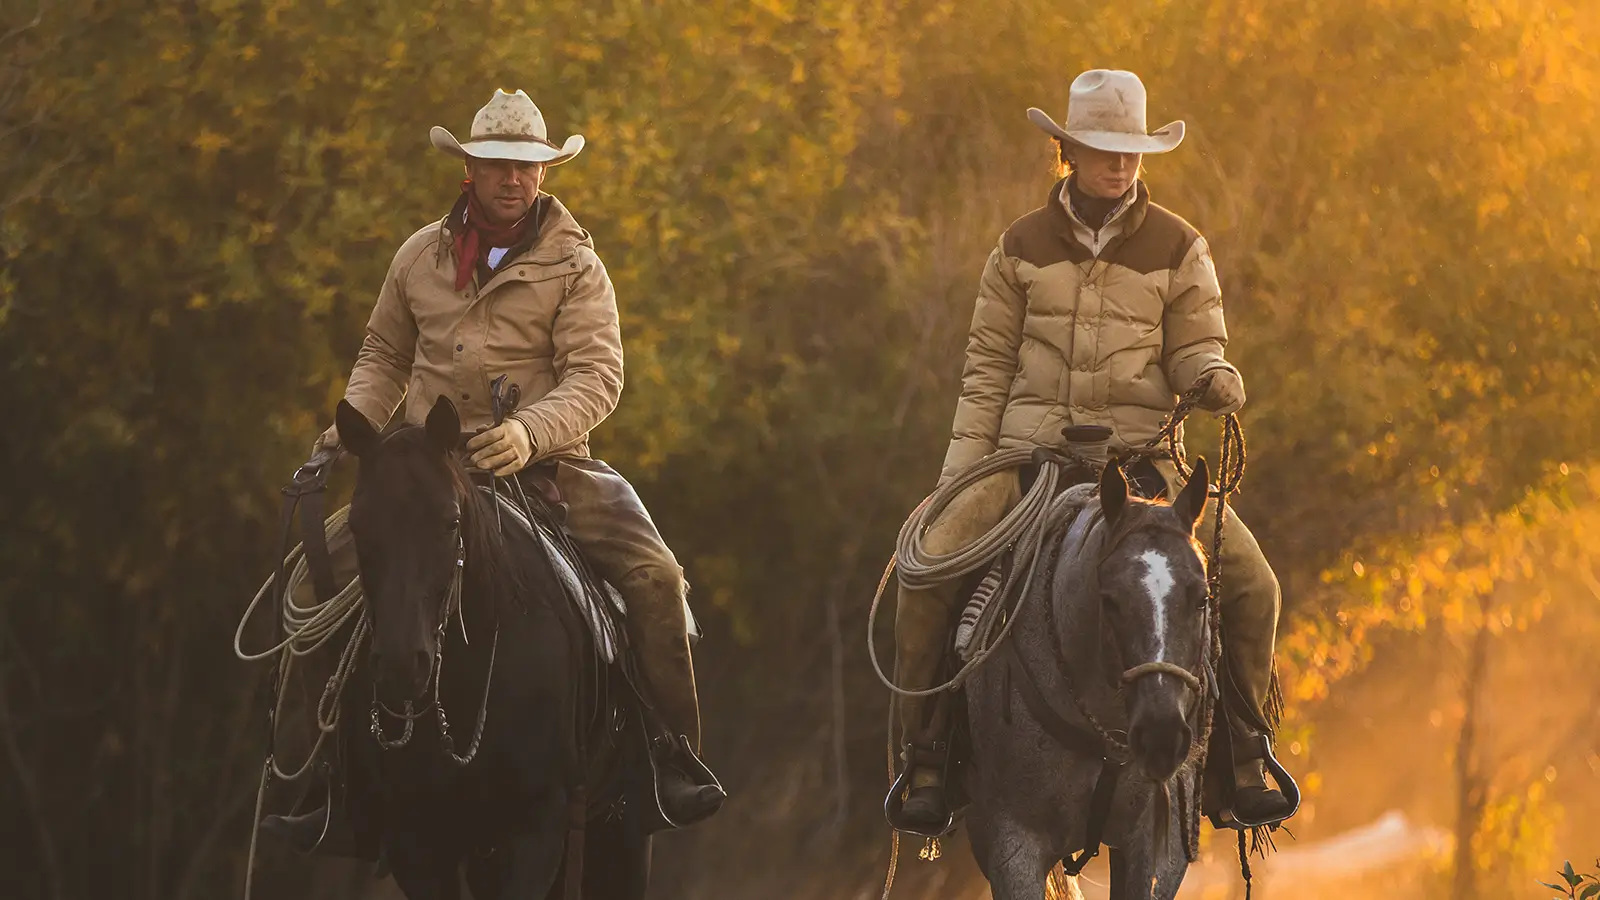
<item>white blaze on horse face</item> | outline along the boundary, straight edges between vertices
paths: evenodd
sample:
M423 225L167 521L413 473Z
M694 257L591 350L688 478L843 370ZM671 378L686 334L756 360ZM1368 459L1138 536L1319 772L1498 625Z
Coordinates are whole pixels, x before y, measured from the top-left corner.
M1145 565L1147 570L1143 580L1144 587L1153 604L1154 610L1154 628L1156 645L1155 660L1162 661L1164 657L1164 644L1166 621L1167 602L1175 585L1175 580L1170 562L1167 557L1155 550L1146 550L1139 558Z

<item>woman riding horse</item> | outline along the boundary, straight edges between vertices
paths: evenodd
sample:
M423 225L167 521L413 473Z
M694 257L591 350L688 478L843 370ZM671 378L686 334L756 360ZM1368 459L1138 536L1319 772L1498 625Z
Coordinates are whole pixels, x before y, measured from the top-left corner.
M1173 412L1180 392L1209 377L1202 407L1221 416L1238 411L1246 401L1241 375L1223 356L1227 338L1219 285L1206 241L1189 223L1153 202L1140 174L1143 155L1173 151L1185 135L1181 120L1149 133L1145 122L1146 90L1136 74L1092 69L1071 84L1065 126L1038 109L1029 109L1029 119L1055 139L1065 176L1051 187L1044 206L1013 222L990 254L981 278L942 483L997 450L1038 445L1060 446L1065 425L1109 426L1113 452L1144 446ZM1247 707L1232 717L1235 753L1233 811L1241 820L1269 823L1291 812L1289 800L1266 783L1262 764L1280 594L1278 581L1250 531L1230 512L1224 526L1222 607L1225 656ZM902 808L901 825L928 834L949 820L944 779L949 714L945 702L901 697L899 715L911 788ZM950 647L960 583L948 582L929 589L899 589L896 619L896 683L904 690L930 688ZM1019 475L1013 468L977 482L949 504L923 537L928 554L949 554L969 545L994 528L1021 499ZM1173 497L1182 485L1171 459L1151 463Z

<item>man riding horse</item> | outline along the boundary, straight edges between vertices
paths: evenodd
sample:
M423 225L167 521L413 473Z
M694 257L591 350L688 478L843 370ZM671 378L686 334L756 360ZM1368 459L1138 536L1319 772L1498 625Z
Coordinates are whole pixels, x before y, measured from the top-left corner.
M1051 187L1044 206L1015 221L1000 238L982 273L967 346L965 367L941 484L997 450L1040 445L1061 447L1064 426L1109 427L1113 453L1144 447L1174 411L1179 393L1209 377L1201 407L1220 416L1239 411L1246 399L1240 372L1223 357L1227 337L1218 281L1206 241L1188 222L1152 202L1149 189L1139 177L1143 155L1173 151L1185 135L1181 120L1147 133L1145 88L1134 73L1092 69L1072 82L1064 127L1039 109L1029 109L1029 119L1054 138L1066 176ZM1293 811L1289 800L1265 781L1262 758L1281 589L1250 530L1230 511L1224 525L1221 598L1226 658L1247 708L1230 715L1236 746L1255 750L1235 753L1233 811L1242 821L1278 821ZM900 822L927 834L949 820L944 780L950 713L941 698L900 697L899 717L911 779ZM962 584L952 580L927 589L898 589L895 683L908 692L931 688L948 653ZM1009 468L977 482L953 500L922 536L926 552L937 557L968 547L995 527L1021 499L1020 472ZM1172 459L1159 458L1129 473L1135 483L1153 484L1176 497L1183 481Z
M553 479L566 510L565 528L599 575L617 587L627 607L627 631L650 702L681 747L669 753L698 752L701 728L686 618L684 573L631 485L609 465L590 456L588 434L616 408L623 384L623 355L614 289L590 236L559 200L540 189L548 169L574 159L585 145L579 134L558 145L549 140L543 115L525 92L497 92L473 119L470 139L462 143L440 126L429 134L433 147L465 160L466 181L448 214L415 233L400 247L384 279L344 399L380 428L404 401L406 422L423 423L440 395L452 400L465 430L477 433L465 444L472 466L496 476L523 479L532 495L535 474ZM677 823L701 820L719 807L725 796L716 784L697 784L687 773L698 768L665 763L660 768L662 810ZM325 810L290 818L272 817L269 826L304 848L319 844ZM496 425L490 383L503 375L518 388L522 402ZM308 467L323 467L341 453L337 425L318 437ZM322 849L339 852L338 809Z

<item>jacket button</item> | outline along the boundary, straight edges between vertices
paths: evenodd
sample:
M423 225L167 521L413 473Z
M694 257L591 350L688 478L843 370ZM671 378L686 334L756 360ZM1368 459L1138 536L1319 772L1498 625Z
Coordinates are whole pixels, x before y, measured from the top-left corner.
M577 268L578 264L574 261L570 263L569 262L569 267L572 268Z
M464 350L464 344L457 344L455 348L456 352L460 352Z
M470 400L470 394L466 393L461 393L461 399L465 401Z

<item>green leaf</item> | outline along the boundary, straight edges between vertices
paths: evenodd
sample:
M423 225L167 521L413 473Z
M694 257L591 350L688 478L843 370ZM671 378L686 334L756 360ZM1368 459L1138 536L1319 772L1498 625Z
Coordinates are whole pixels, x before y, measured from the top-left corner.
M1567 861L1561 873L1569 885L1576 888L1581 882L1574 870L1570 861Z
M1600 897L1600 882L1596 882L1587 885L1578 895L1578 900L1593 900L1597 897Z
M1564 892L1568 889L1563 886L1541 881L1537 882L1542 886L1555 890Z

